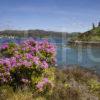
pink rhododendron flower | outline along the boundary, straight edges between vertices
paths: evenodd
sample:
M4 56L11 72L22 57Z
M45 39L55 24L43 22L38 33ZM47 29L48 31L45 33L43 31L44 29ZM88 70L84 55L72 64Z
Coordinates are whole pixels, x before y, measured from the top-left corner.
M45 61L43 61L41 65L42 66L40 67L45 69L49 67L48 63Z
M23 65L21 64L23 63L19 62L17 63L17 67L19 67Z
M26 53L25 55L27 59L32 59L33 57L30 53Z
M32 63L27 61L28 60L24 60L22 63L25 67L29 67L32 66Z
M22 81L25 85L26 84L30 82L28 79L22 78L21 82Z
M9 47L8 44L3 44L0 48L3 49L7 49Z
M40 91L44 89L42 88L49 83L51 82L47 79L49 78L44 78L43 80L39 82L36 86Z
M49 82L48 78L44 78L43 80L46 84L47 83Z
M18 54L13 55L17 58L15 59L20 59L22 56L19 54Z
M36 86L39 90L43 90L44 82L39 82Z
M37 65L39 65L40 62L39 57L35 56L34 58L33 56L33 62Z

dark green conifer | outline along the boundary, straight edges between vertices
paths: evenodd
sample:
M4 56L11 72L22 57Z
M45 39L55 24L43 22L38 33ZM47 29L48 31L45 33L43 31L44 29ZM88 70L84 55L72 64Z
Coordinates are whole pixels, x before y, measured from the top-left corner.
M95 26L93 22L92 27L93 25L93 29L95 29Z
M98 24L98 27L100 27L100 21Z

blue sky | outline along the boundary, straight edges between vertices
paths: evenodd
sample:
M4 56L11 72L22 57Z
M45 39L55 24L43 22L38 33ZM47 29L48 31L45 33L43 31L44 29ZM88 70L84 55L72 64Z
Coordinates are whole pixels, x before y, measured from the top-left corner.
M9 29L22 29L20 30L27 29L41 29L58 31L77 32L81 32L86 31L91 28L91 25L93 21L96 25L99 20L100 22L100 0L0 0L0 30Z

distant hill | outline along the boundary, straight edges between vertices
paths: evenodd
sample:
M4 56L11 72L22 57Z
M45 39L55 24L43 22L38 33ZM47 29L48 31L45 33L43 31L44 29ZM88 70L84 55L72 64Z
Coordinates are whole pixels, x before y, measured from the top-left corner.
M26 30L28 31L24 30L23 31L19 30L8 30L0 31L0 35L3 36L12 36L23 37L27 36L28 37L60 37L61 39L62 35L62 34L66 34L66 38L69 34L66 32L60 32L48 31L40 30L36 29L38 30Z

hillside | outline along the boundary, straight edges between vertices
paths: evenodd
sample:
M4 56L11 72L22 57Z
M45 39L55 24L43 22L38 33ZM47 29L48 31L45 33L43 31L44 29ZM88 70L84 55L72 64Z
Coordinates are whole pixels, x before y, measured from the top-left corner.
M100 26L96 27L94 27L94 28L86 32L82 33L80 33L76 36L71 39L73 41L77 40L80 41L91 41L89 42L93 41L91 42L96 42L100 41Z

